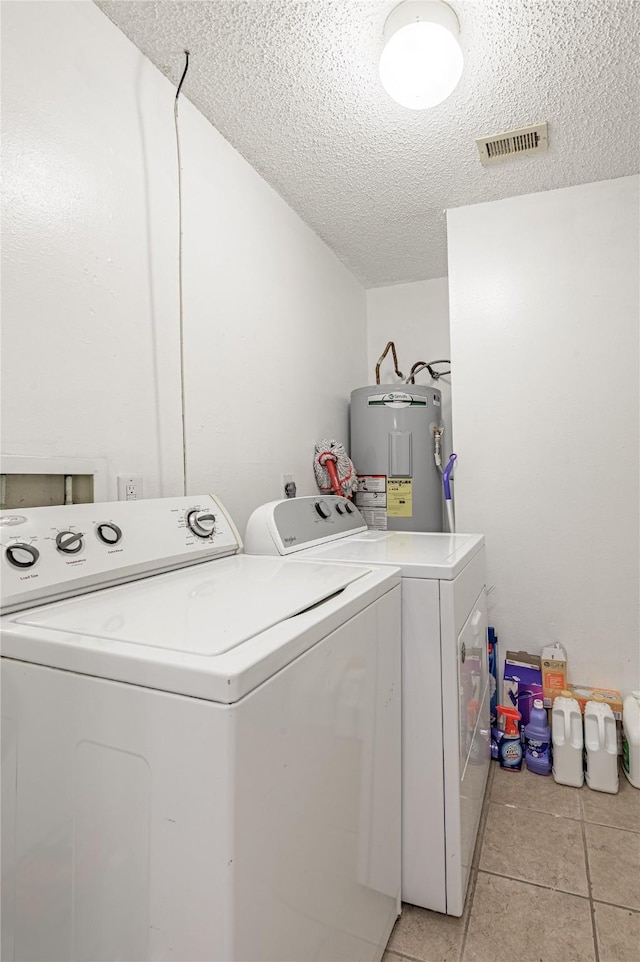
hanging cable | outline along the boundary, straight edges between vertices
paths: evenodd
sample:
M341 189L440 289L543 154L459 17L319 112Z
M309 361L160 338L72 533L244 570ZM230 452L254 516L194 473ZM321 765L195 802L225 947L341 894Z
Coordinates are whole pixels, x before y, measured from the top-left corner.
M390 349L392 354L395 374L406 384L415 384L415 375L421 371L427 369L431 378L437 381L441 377L451 373L450 365L451 361L448 359L440 359L429 362L421 361L415 362L410 371L409 375L405 376L399 369L395 345L393 341L389 341L386 346L376 365L375 372L376 384L380 384L380 367ZM444 364L449 365L449 370L438 371L432 366L436 364Z
M415 384L415 375L424 369L427 369L431 378L436 381L441 377L451 373L451 369L443 371L438 371L433 368L433 364L451 364L450 359L441 359L428 362L421 361L414 363L408 376L405 380L405 383Z
M187 495L187 446L185 401L184 331L183 288L183 211L181 151L178 118L178 100L189 66L189 51L185 50L185 65L176 92L174 104L174 118L178 172L179 235L178 256L179 304L180 379L182 435L183 474L183 494Z

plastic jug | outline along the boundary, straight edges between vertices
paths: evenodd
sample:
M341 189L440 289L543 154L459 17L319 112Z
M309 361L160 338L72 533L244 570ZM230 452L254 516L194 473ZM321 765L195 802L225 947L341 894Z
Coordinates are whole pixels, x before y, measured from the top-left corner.
M551 771L550 738L550 729L548 723L547 714L544 708L542 699L534 699L529 721L524 730L525 742L525 762L528 770L541 775L548 775Z
M581 788L584 780L583 763L583 728L580 707L569 691L564 690L554 699L552 710L553 775L556 782Z
M623 769L628 780L635 787L640 789L640 691L634 691L625 698L623 704Z
M618 765L617 740L615 720L611 708L604 700L593 699L586 703L584 718L584 737L586 752L586 780L590 789L614 794L618 792Z

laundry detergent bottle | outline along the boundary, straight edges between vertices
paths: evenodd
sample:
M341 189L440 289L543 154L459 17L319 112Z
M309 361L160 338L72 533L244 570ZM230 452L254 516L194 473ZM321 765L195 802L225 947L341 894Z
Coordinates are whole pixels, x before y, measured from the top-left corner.
M550 729L548 723L547 714L541 699L534 699L529 721L524 730L525 740L525 762L528 770L541 775L551 774Z
M623 705L623 769L626 777L633 786L640 789L640 691L634 691L625 698Z
M586 702L584 714L584 740L586 752L586 768L585 777L589 788L599 791L616 794L619 788L616 725L612 710L603 698L595 698Z
M519 725L521 713L513 707L497 705L496 710L499 717L504 717L504 734L498 746L498 758L501 767L513 771L518 771L522 768L523 754Z
M554 700L551 713L552 721L553 772L554 780L561 784L577 787L581 787L584 781L583 760L583 720L579 704L570 691L564 690Z

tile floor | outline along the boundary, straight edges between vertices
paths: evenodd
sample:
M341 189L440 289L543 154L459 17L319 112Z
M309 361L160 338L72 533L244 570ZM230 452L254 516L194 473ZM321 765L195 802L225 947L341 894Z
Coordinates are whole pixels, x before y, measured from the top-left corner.
M617 962L640 962L640 792L632 787L621 772L619 793L615 796L557 785L551 776L543 777L526 772L506 772L492 762L464 914L459 920L406 904L392 933L382 962Z

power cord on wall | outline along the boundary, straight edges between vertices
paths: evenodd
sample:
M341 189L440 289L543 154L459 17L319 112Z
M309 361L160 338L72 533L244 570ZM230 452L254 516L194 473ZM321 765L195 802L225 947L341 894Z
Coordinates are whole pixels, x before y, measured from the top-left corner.
M179 331L180 353L180 374L183 464L183 494L187 495L187 445L185 403L185 375L184 352L184 321L183 298L183 216L181 151L178 118L178 100L189 66L189 51L185 50L185 66L176 91L174 106L174 121L175 127L178 173L179 232L178 264L179 282Z

